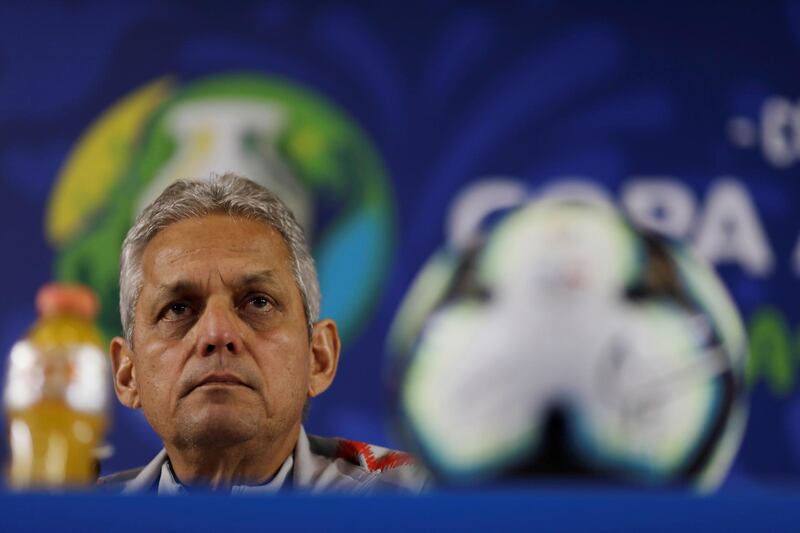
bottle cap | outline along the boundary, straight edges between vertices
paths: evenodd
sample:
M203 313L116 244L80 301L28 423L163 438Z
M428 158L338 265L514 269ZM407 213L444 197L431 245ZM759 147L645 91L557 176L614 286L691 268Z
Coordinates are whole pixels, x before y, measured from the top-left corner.
M82 285L53 282L47 284L40 288L36 296L36 307L40 316L45 317L61 314L69 314L78 316L87 320L94 320L99 308L99 302L93 291L87 287Z

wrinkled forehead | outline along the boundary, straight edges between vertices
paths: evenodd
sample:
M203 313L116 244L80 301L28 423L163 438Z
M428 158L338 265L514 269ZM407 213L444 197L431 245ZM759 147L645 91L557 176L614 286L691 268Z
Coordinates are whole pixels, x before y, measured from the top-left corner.
M143 286L169 283L182 278L203 278L213 274L236 277L250 271L272 271L277 279L292 280L290 254L285 241L277 230L264 222L225 215L212 214L206 216L178 221L160 230L144 248L142 256Z

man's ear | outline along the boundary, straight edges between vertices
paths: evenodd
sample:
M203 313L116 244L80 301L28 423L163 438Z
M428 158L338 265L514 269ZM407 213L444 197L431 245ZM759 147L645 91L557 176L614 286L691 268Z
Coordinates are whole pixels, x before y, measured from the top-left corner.
M130 408L140 408L141 404L136 377L135 369L132 356L132 352L123 338L116 337L111 340L110 350L115 391L117 396L121 403Z
M310 375L308 397L314 397L327 390L333 381L338 365L341 343L336 324L333 320L325 319L314 324L312 332L310 347Z

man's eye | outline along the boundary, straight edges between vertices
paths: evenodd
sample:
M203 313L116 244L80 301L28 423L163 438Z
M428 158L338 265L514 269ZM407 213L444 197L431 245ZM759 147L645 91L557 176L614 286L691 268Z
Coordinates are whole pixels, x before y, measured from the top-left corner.
M166 320L174 320L185 317L191 314L191 309L188 304L179 302L170 304L164 311L163 316Z
M270 300L264 296L252 296L247 301L247 305L252 308L261 310L270 308L271 304Z

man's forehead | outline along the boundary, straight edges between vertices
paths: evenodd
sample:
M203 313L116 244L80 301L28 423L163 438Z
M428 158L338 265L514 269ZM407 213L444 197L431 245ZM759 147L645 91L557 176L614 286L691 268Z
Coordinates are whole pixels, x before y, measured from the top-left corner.
M250 273L242 273L237 275L233 280L240 284L245 284L268 283L276 281L277 277L272 270L266 269L268 270L257 271ZM176 281L162 281L156 286L161 289L174 287L187 282L184 281L184 277L179 274L176 278Z
M223 215L211 215L206 217L183 220L166 227L153 237L144 250L142 262L145 284L158 286L171 285L182 279L207 276L214 272L232 281L268 281L289 272L288 248L277 230L261 222Z

